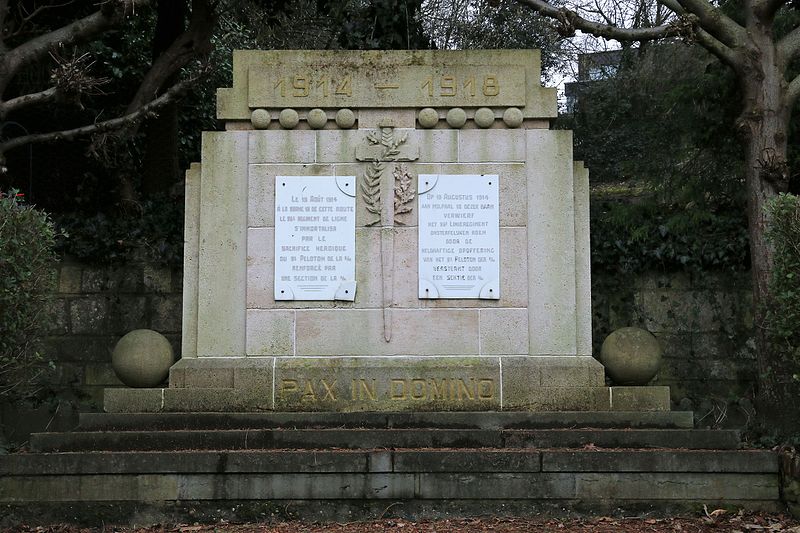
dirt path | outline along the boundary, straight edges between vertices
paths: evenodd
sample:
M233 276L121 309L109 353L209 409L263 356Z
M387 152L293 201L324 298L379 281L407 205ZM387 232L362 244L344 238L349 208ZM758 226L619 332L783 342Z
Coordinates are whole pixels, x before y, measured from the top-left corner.
M502 518L454 519L412 522L398 519L342 524L315 524L299 522L287 522L267 525L254 523L244 524L219 523L211 525L160 525L139 529L109 527L81 528L61 524L43 527L32 527L24 526L3 530L4 533L216 533L309 533L313 532L354 533L491 532L495 533L534 532L622 533L631 532L684 533L738 532L743 533L800 533L800 521L784 515L775 515L740 513L729 513L719 510L697 517L665 518L611 518L607 517L576 519L524 518Z

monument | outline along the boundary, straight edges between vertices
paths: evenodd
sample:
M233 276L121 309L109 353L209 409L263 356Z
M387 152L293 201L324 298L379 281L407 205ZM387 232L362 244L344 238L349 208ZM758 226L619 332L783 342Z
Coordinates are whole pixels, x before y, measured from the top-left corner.
M226 131L203 133L201 162L187 171L182 358L171 370L168 389L108 389L104 405L108 411L198 411L669 410L668 388L605 387L603 366L591 356L591 332L588 170L572 160L572 132L549 129L557 113L555 89L541 88L539 51L236 51L232 87L218 90L217 113Z

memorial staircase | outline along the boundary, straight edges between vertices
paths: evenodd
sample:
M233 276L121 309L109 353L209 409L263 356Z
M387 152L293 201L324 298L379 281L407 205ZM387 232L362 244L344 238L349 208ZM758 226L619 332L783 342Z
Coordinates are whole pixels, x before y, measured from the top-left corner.
M278 520L289 519L348 521L376 518L591 513L659 514L728 507L774 511L780 509L778 460L775 452L742 449L738 431L693 429L692 412L439 412L415 413L84 413L73 432L33 434L29 452L0 457L0 526L36 522L131 523Z

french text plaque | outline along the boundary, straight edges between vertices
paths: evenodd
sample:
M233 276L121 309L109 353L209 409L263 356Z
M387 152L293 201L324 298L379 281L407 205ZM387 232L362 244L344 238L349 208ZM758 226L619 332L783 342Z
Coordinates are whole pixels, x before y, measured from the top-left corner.
M276 176L275 193L275 300L354 300L356 287L355 280L355 176Z
M418 179L419 239L419 298L499 299L499 175L420 175Z

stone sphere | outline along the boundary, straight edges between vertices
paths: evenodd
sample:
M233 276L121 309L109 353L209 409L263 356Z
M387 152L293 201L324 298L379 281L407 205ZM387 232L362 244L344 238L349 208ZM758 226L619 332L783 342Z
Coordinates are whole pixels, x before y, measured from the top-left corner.
M503 115L503 120L507 127L512 128L517 128L521 126L523 122L524 117L522 111L518 108L513 107L506 109Z
M335 121L338 127L344 129L348 129L353 127L355 123L356 119L355 113L351 110L347 108L343 108L338 111L335 116Z
M112 353L112 367L118 378L126 385L133 387L145 388L156 387L167 378L170 368L174 362L174 353L168 340L162 335L152 330L142 329L129 332L118 341Z
M466 122L467 118L466 112L461 108L452 108L447 112L446 116L446 120L448 124L453 128L460 128L464 126Z
M484 107L477 109L474 116L475 123L481 128L489 128L493 123L495 119L494 113L491 109Z
M659 342L650 332L639 328L631 327L625 327L612 332L604 341L601 348L600 360L612 380L618 385L645 385L656 375L661 364L662 352Z
M255 109L251 114L251 123L255 129L267 129L271 121L270 113L265 109Z
M299 116L296 110L290 108L286 108L281 111L279 115L279 122L281 126L285 129L292 129L298 125L299 121Z
M418 120L420 124L424 128L431 128L435 127L439 120L438 112L435 109L428 107L421 109L418 115Z
M309 111L307 117L307 121L309 125L312 129L322 129L326 125L327 121L327 116L324 110L318 108L314 108Z

